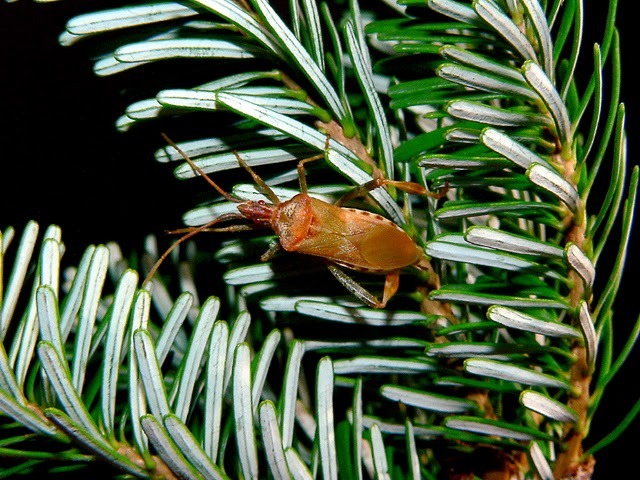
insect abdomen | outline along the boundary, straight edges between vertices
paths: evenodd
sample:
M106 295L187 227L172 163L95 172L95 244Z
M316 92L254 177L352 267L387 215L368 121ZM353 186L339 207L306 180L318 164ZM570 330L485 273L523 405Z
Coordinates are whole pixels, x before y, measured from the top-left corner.
M423 254L419 246L396 224L376 214L361 210L337 207L315 199L311 199L311 211L313 216L307 236L297 244L296 251L325 258L350 269L374 273L386 273L417 263Z

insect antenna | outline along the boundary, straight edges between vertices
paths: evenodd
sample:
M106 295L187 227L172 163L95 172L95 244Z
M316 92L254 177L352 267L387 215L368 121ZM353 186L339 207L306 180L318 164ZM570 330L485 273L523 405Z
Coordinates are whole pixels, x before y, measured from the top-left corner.
M160 266L164 261L177 246L199 233L210 230L213 225L222 221L232 220L240 218L243 218L242 215L235 213L228 213L220 216L201 226L186 229L182 229L169 232L167 233L181 233L186 232L183 236L176 240L160 257L155 263L145 278L141 286L144 287L151 279L155 274ZM254 229L255 227L248 225L236 225L231 227L215 229L219 231L236 231Z
M184 233L184 235L175 241L160 257L153 266L142 283L143 288L155 274L160 266L170 253L180 244L199 233L205 231L211 231L211 227L217 223L224 221L243 218L241 214L237 213L228 213L220 216L205 224L197 227L175 230L167 233ZM236 203L242 203L242 200L233 196L219 186L194 162L190 159L188 155L177 146L165 133L161 133L164 140L181 155L193 170L203 178L221 195L227 200ZM235 231L249 229L254 227L238 225L237 226L225 227L216 230L220 231L231 230Z
M243 200L236 198L216 184L201 168L190 159L186 153L179 148L165 133L160 133L166 142L180 154L193 170L199 174L203 178L222 196L229 201L236 203L241 203ZM238 156L237 152L235 156Z

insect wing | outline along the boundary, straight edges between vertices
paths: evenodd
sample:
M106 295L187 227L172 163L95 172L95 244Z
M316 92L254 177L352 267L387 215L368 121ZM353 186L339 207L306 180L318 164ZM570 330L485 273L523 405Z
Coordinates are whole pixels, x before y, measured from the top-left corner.
M415 263L422 257L422 251L405 232L394 223L378 215L362 210L338 207L312 198L311 209L313 217L308 234L297 246L297 252L322 257L351 269L379 273L384 273L402 268Z

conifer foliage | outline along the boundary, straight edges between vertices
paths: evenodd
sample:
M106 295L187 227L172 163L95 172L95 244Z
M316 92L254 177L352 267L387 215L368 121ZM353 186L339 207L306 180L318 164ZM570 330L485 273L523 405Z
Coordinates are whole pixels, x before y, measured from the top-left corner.
M77 15L69 20L59 42L71 48L81 41L94 46L97 76L127 75L131 82L144 83L139 71L166 75L166 88L137 86L144 94L123 112L116 125L124 133L142 126L171 134L172 142L154 152L158 162L176 162L175 178L197 184L205 175L219 187L184 215L185 231L214 230L208 251L185 239L156 270L152 267L162 254L152 236L146 239L144 251L129 255L113 243L88 247L77 265L65 266L63 233L54 225L42 231L34 220L20 233L9 227L0 232L0 456L11 459L0 476L89 469L96 458L106 462L113 473L143 478L291 478L562 479L591 477L598 451L612 443L636 417L640 400L608 437L591 439L589 428L608 386L630 354L640 330L640 317L621 350L613 346L614 302L621 283L636 200L638 172L626 159L625 110L619 98L620 47L615 25L616 2L612 0L601 39L586 57L582 37L584 6L580 0L417 0L362 2L187 0L140 2ZM418 263L401 270L399 288L383 310L366 301L382 291L385 277L348 268L343 262L278 250L274 232L237 223L237 199L277 204L303 190L316 199L379 214L402 228L425 254ZM379 239L389 258L396 246ZM407 194L406 181L421 186ZM329 236L325 252L337 250ZM608 251L613 264L601 262Z

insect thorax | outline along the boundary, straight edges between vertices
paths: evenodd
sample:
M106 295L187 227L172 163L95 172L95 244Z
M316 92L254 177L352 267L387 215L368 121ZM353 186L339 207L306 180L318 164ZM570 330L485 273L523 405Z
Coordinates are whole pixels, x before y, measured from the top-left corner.
M283 249L290 251L295 251L297 246L308 234L311 224L313 216L311 210L311 199L306 195L302 194L298 194L291 199L276 206L272 226L278 236Z

